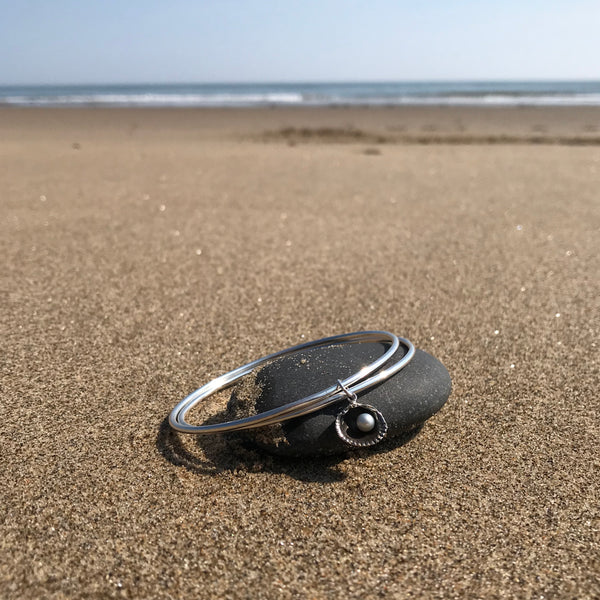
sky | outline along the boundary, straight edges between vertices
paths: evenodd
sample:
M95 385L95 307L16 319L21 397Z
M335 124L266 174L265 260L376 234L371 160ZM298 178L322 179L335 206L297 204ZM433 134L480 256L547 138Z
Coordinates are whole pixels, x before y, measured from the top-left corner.
M0 85L114 83L243 82L549 79L600 79L600 0L427 0L163 0L0 0Z

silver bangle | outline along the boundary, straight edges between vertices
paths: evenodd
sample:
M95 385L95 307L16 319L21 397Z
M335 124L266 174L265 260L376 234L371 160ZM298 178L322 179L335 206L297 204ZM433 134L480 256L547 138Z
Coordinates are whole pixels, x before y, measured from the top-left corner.
M221 433L254 428L278 423L317 411L324 407L343 399L349 400L349 405L338 414L336 421L336 431L343 440L352 446L369 446L382 440L387 431L387 423L379 411L371 406L357 403L357 394L388 379L409 363L415 352L412 342L384 331L364 331L329 337L297 345L274 353L249 363L218 377L195 391L178 403L169 416L169 424L175 431L194 434ZM379 358L356 373L323 390L276 408L254 415L222 423L197 426L188 424L185 417L193 407L210 396L230 387L241 378L265 363L280 357L316 347L358 342L382 342L390 344L390 348ZM408 350L401 359L384 370L379 369L390 360L399 348L401 342Z

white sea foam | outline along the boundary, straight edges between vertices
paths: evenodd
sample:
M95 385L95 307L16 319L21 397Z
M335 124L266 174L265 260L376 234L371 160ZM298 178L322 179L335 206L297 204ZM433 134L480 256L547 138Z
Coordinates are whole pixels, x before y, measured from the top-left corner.
M153 107L237 106L266 105L279 105L302 104L303 100L302 95L293 93L247 94L174 94L147 93L149 94L80 94L37 96L12 96L0 97L0 104L31 106L112 106Z
M0 88L0 105L25 106L118 106L149 107L217 107L240 106L398 106L421 105L474 106L600 106L600 82L494 82L416 83L300 84L235 84L194 85L80 86L33 87L25 88Z
M392 97L350 98L311 99L305 100L303 104L322 105L395 106L421 106L425 105L436 106L546 106L600 106L600 94L529 95L518 95L487 94L483 95L416 96L411 95Z

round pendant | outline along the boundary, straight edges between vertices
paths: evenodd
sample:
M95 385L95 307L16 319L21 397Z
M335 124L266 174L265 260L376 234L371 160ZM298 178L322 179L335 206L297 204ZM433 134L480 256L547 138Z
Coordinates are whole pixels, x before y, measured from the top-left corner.
M372 406L363 404L354 403L348 406L338 414L335 424L337 432L340 438L350 445L358 447L366 447L374 445L384 439L388 430L388 426L382 414Z

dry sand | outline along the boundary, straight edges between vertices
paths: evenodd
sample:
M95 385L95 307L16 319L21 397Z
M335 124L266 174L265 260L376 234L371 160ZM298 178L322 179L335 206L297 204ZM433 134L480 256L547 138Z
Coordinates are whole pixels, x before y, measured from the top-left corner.
M1 286L2 355L0 421L0 597L5 598L378 598L588 598L600 596L600 421L599 357L600 109L414 109L244 110L0 110ZM384 328L406 336L444 362L453 377L453 393L446 407L407 445L331 460L300 462L234 452L219 437L182 439L170 434L164 420L179 399L210 378L254 358L302 340L366 328Z

